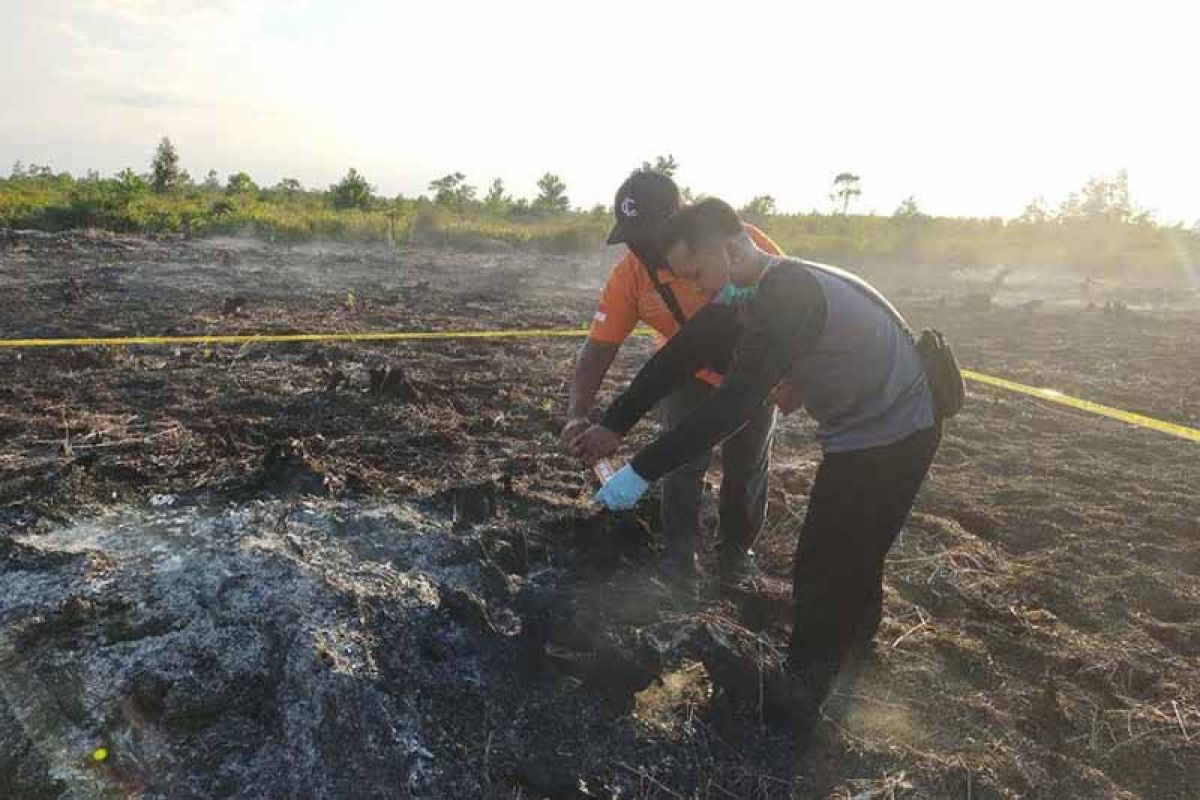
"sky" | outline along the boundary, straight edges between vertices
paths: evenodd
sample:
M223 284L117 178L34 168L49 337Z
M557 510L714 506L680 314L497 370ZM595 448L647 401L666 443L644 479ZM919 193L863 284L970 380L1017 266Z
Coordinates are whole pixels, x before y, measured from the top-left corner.
M384 194L417 195L436 177L459 170L481 188L498 176L518 195L533 196L537 179L549 170L564 178L574 205L609 203L623 176L643 161L665 153L678 159L680 184L739 204L767 193L786 211L828 210L833 176L846 170L862 177L859 210L888 214L910 194L927 214L1014 217L1037 195L1055 205L1091 178L1128 170L1133 199L1165 222L1200 222L1199 95L1193 34L1200 29L1200 2L1148 0L1132 3L1061 0L884 1L696 3L667 1L368 2L364 0L0 0L0 171L16 160L72 171L146 169L159 137L170 136L192 177L246 170L263 186L289 176L322 188L355 166Z

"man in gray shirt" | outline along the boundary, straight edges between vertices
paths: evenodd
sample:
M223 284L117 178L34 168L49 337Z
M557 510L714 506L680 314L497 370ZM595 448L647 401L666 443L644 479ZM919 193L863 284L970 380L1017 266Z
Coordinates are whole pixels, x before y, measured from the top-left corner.
M768 255L748 239L733 208L714 198L683 209L664 227L663 244L674 271L721 293L650 360L601 421L575 441L576 452L589 461L611 454L635 422L675 385L703 365L728 372L724 384L680 424L644 448L605 485L596 498L609 509L631 508L651 482L737 431L778 387L786 388L819 423L818 436L824 455L813 485L796 552L793 587L795 614L788 664L802 691L788 695L795 702L790 715L806 736L847 651L870 643L882 619L882 581L885 556L903 527L936 452L942 432L919 354L901 317L875 289L851 274L801 260Z

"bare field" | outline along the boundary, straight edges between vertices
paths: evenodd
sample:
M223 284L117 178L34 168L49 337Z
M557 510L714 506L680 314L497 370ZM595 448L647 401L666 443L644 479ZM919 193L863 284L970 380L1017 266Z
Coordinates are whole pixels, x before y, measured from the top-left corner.
M557 449L557 434L577 339L0 351L0 745L0 797L517 797L1192 798L1200 773L1200 451L1196 444L978 386L948 430L932 476L888 567L887 615L874 658L847 671L830 703L816 754L798 762L786 739L760 724L761 707L733 689L786 642L788 577L795 535L818 454L805 420L789 417L776 439L769 525L756 549L773 581L761 596L683 607L657 584L650 569L658 516L653 501L635 517L606 518L590 506L591 477ZM369 249L11 234L0 240L0 337L576 327L589 318L608 259ZM917 325L935 325L949 334L965 367L1200 427L1200 316L1194 292L1149 293L1106 285L1089 310L1071 278L1017 281L1012 295L971 302L971 281L896 272L875 276ZM624 347L615 376L626 380L650 351L640 338Z

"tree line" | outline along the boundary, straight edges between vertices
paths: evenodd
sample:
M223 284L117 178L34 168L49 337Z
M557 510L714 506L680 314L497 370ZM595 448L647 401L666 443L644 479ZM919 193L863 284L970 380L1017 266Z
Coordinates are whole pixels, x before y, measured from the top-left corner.
M129 191L147 191L162 195L200 191L212 194L221 193L232 196L262 193L279 198L292 198L305 194L323 194L332 208L369 210L384 207L389 199L377 195L375 186L355 168L350 168L344 177L324 191L306 189L298 179L286 177L271 187L260 187L247 172L241 171L228 175L223 183L215 170L210 170L202 181L197 184L183 167L177 149L169 137L163 137L158 144L147 173L137 173L128 168L116 174L113 180ZM477 188L466 182L466 174L455 172L431 181L428 186L434 204L462 210L479 204L495 213L528 214L562 214L571 210L566 184L555 173L547 172L537 182L538 194L532 200L511 196L501 178L494 179L483 198L477 198ZM27 167L18 161L12 169L10 180L57 180L67 183L74 181L66 172L57 174L48 166L31 165ZM93 183L102 181L98 173L91 171L81 180ZM395 199L404 200L403 194Z
M309 188L290 176L263 188L244 170L222 177L211 170L198 182L183 168L177 149L165 136L158 144L146 173L125 169L106 179L93 170L78 178L43 165L16 164L7 180L0 178L0 226L57 230L91 227L123 232L199 235L247 233L273 239L354 238L486 248L503 244L569 252L601 246L611 219L607 206L573 209L564 180L549 171L538 180L534 198L515 197L499 177L481 192L462 172L454 171L429 182L427 195L382 197L366 176L354 168L325 189ZM915 196L906 197L889 216L854 212L865 193L863 177L846 170L835 172L829 185L829 209L802 214L782 213L772 195L755 196L739 210L744 217L770 233L787 251L854 265L881 264L920 264L959 267L1010 265L1063 265L1102 275L1136 269L1193 273L1200 262L1200 226L1160 225L1132 200L1126 172L1094 178L1056 207L1036 198L1014 220L935 217L923 212ZM676 177L680 166L673 155L661 155L635 166ZM695 199L695 193L683 186L684 199Z

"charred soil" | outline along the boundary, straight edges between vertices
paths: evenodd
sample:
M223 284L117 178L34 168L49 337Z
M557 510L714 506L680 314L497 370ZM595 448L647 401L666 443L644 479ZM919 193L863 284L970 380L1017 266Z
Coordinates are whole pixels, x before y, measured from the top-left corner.
M755 549L768 576L757 592L726 598L704 583L697 601L660 583L653 568L659 526L654 501L629 517L596 513L591 475L558 450L557 432L578 339L0 350L0 797L703 797L1193 797L1200 772L1200 469L1196 444L976 386L965 412L950 424L932 476L889 563L885 621L875 650L841 676L813 751L798 759L787 736L770 726L764 685L787 638L791 552L818 456L807 421L788 417L777 433L768 524ZM214 242L5 232L0 238L0 333L4 337L577 327L590 317L606 259ZM1147 308L1118 293L1090 309L1047 283L1045 300L1001 295L982 304L952 278L873 275L915 321L946 330L965 366L1195 426L1200 424L1200 313L1182 308ZM623 347L613 378L625 381L651 351L640 338Z

